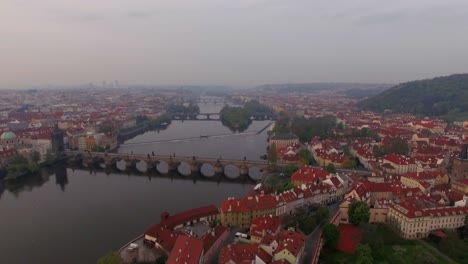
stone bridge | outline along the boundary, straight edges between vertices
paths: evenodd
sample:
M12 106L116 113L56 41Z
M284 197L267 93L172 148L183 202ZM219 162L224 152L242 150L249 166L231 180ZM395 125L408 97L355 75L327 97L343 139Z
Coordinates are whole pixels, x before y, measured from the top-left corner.
M254 171L259 171L263 174L269 171L270 167L268 161L259 161L224 159L193 157L141 154L111 153L77 151L65 151L64 154L69 161L81 162L84 166L94 165L98 165L104 168L109 168L114 167L121 171L126 171L127 169L134 168L141 172L145 172L150 169L154 169L161 174L166 174L172 170L177 170L182 174L180 167L183 163L189 166L191 174L201 173L202 166L213 167L214 175L203 175L207 177L211 177L217 174L225 175L226 177L234 179L240 176L248 176L257 181ZM239 172L232 175L226 174L226 167L233 167Z
M186 114L182 113L175 113L171 114L171 119L174 120L195 120L199 121L210 120L220 120L220 114L219 112L217 113L204 113L194 114L190 113ZM259 112L257 113L252 114L251 119L254 120L274 120L276 117L275 113Z

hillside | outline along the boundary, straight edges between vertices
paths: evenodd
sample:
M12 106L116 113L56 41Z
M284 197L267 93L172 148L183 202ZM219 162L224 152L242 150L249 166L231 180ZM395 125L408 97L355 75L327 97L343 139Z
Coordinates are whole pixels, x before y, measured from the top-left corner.
M366 93L369 91L376 89L380 91L386 88L389 88L390 86L386 84L380 84L358 83L289 83L287 84L268 84L255 87L254 86L254 90L261 91L274 91L280 93L316 93L325 91L330 92L348 92L352 95L357 92L362 92Z
M468 74L456 74L448 76L409 82L400 84L377 95L359 102L358 107L362 110L366 110L380 112L389 109L395 112L404 112L428 116L435 116L444 117L453 120L466 119L468 116Z

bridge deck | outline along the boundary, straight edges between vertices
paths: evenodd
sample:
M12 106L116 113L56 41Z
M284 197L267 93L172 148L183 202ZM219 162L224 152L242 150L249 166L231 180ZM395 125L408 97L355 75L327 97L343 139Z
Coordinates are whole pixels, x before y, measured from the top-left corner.
M145 160L150 159L155 160L162 159L160 160L174 159L180 161L193 161L194 157L188 156L180 156L162 155L140 154L115 153L92 152L75 151L65 151L64 154L79 155L94 157L100 157L128 159L134 160L132 159ZM238 159L224 159L204 157L195 157L195 162L196 161L200 162L215 163L219 161L223 163L243 163L251 165L266 165L270 164L266 161L257 161Z

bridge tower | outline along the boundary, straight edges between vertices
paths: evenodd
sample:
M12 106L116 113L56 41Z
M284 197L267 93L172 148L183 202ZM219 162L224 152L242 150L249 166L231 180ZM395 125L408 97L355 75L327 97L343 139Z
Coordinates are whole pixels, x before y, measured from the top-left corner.
M58 126L56 123L51 133L52 150L55 156L55 158L59 158L63 152L64 150L64 135L62 130L58 128Z

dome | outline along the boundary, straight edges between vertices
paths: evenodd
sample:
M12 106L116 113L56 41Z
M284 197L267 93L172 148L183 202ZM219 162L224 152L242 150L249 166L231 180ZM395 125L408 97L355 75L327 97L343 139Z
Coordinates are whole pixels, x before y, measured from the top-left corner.
M10 131L5 131L0 137L1 140L7 140L16 139L16 137L15 133L14 133Z

